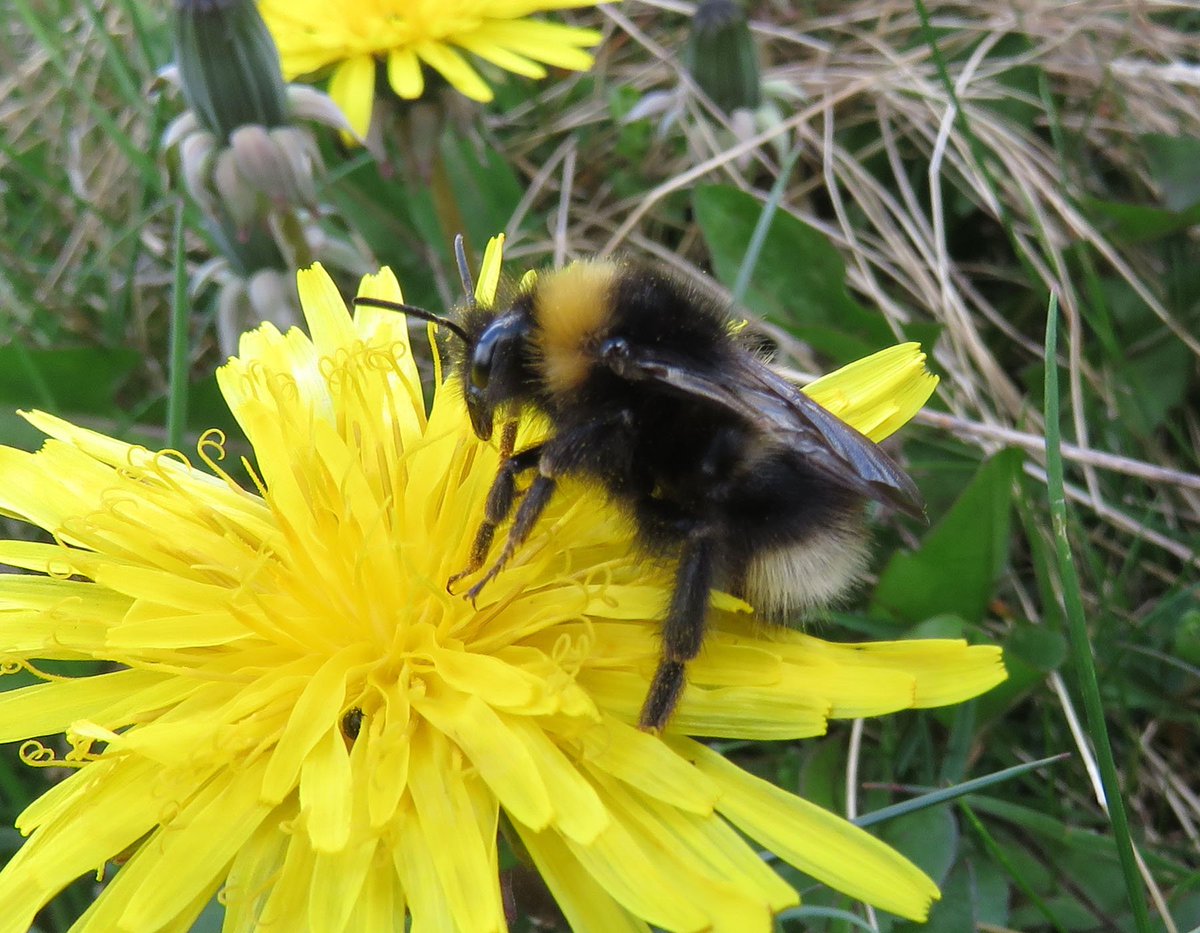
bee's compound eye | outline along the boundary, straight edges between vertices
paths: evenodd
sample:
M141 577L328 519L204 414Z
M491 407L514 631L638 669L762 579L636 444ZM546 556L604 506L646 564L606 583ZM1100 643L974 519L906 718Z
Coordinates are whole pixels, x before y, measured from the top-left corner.
M471 357L469 375L471 386L476 389L482 390L488 387L498 346L510 337L511 322L505 318L500 318L484 330L474 348Z
M528 322L521 313L509 312L492 321L480 335L471 353L469 377L471 387L479 391L487 389L495 366L500 367L500 372L507 372L518 365L521 342L528 328Z

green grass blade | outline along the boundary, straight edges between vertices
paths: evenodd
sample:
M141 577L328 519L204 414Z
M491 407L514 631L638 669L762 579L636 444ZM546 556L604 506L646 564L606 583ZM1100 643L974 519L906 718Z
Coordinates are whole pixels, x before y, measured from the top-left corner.
M765 202L749 243L732 290L732 297L735 304L740 303L748 287L778 206L785 192L793 170L801 152L800 147L796 147L789 153L781 166L776 180Z
M167 419L167 447L182 452L186 418L188 383L188 362L189 304L187 288L186 255L184 245L184 219L185 211L183 201L179 200L176 205L173 238L173 266L174 274L172 298L172 315L170 333L169 387Z
M1045 425L1047 489L1072 662L1078 679L1086 716L1088 733L1095 751L1111 825L1136 927L1139 933L1147 933L1151 930L1144 887L1138 869L1128 819L1104 714L1084 612L1081 588L1070 548L1061 443L1057 353L1058 296L1052 296L1049 304L1045 348Z
M979 837L982 844L988 853L1007 873L1017 887L1057 933L1067 933L1045 900L1041 897L1016 863L1008 855L1003 848L992 836L970 806L964 800L959 806L967 820Z
M1069 757L1069 752L1014 766L946 788L937 789L903 802L879 809L855 818L852 822L864 828L958 798L971 793L978 792L1026 773L1063 760Z

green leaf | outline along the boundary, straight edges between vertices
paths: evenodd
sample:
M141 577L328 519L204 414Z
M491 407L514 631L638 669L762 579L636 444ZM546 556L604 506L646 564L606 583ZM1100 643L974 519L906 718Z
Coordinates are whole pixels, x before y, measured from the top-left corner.
M1113 239L1123 243L1134 244L1150 242L1189 228L1200 222L1200 205L1193 205L1186 209L1178 211L1162 207L1091 198L1083 198L1082 203L1087 210L1101 221L1106 233Z
M1063 664L1066 658L1067 644L1062 632L1044 627L1028 623L1015 626L1005 646L1005 659L1019 658L1043 674L1056 670Z
M964 630L967 626L965 620L951 612L930 617L921 621L915 625L906 633L907 637L914 639L960 639L964 637Z
M905 923L896 927L897 933L958 933L962 931L989 928L1001 929L1007 926L1009 886L1004 872L990 860L975 858L967 862L956 864L941 887L942 899L933 905L927 924L921 925Z
M465 234L469 255L476 265L489 238L504 231L523 193L512 168L493 150L479 150L471 143L446 134L439 145L443 167L464 229L444 230L430 185L408 184L396 177L383 178L375 164L366 159L353 164L323 192L358 235L364 238L381 264L390 266L403 284L406 300L421 307L439 308L443 306L430 271L431 262L438 262L449 274L456 295L457 272L451 246L456 233Z
M336 181L326 186L322 193L358 235L364 239L380 264L390 266L404 286L405 300L420 306L439 308L440 302L430 274L430 249L443 248L446 264L451 261L450 242L439 243L440 231L428 191L412 196L399 178L382 178L376 163L364 158L348 165Z
M1022 462L1022 452L1011 448L996 455L980 467L972 481L949 511L927 535L917 551L897 553L883 571L873 599L873 610L913 625L936 615L955 614L970 622L980 622L1007 559L1013 483Z
M1171 914L1180 930L1189 930L1193 933L1200 929L1200 873L1192 876L1190 882L1186 882L1172 892L1171 905Z
M807 744L814 747L807 748L800 774L800 784L796 789L805 799L834 811L844 808L845 800L845 747L841 741L826 740Z
M1184 403L1189 389L1191 352L1180 342L1162 341L1128 357L1121 368L1128 390L1116 396L1124 420L1141 435L1149 435L1164 424L1171 412Z
M1190 610L1180 618L1173 644L1173 654L1184 662L1200 667L1200 611Z
M950 807L931 807L888 822L879 831L880 838L906 856L939 883L946 877L956 858L959 842L959 831L955 816Z
M505 230L523 194L523 188L509 162L494 148L475 145L473 141L447 134L443 137L441 152L466 227L465 231L446 231L445 243L450 244L456 233L463 232L474 250L480 255L489 238Z
M772 221L744 301L747 308L770 321L785 327L839 363L846 363L895 342L895 338L882 316L858 303L846 289L844 261L824 233L781 210ZM763 206L753 196L731 187L711 185L698 187L693 195L693 208L711 255L714 273L724 284L733 287Z
M60 415L66 412L109 416L121 413L115 400L117 391L141 362L141 356L137 351L124 349L70 348L50 350L32 349L16 344L0 347L0 404L7 408L41 408Z
M1014 626L1002 644L1005 666L1008 676L1005 681L976 700L977 724L989 723L1004 716L1019 699L1042 684L1050 671L1059 669L1065 661L1067 647L1065 638L1059 630L1024 622Z
M1140 138L1145 148L1151 174L1161 191L1165 206L1172 211L1186 211L1200 204L1200 139L1187 136L1177 137L1158 134L1148 134Z

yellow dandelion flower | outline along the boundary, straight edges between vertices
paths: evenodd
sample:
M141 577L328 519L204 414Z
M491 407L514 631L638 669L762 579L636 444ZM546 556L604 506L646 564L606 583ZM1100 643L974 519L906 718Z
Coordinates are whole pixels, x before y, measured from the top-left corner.
M369 125L375 88L377 59L384 58L388 83L400 98L418 99L425 90L424 67L429 67L464 96L482 102L491 101L493 91L463 52L510 72L537 79L546 76L545 65L580 71L590 68L594 59L586 49L600 42L601 33L528 18L536 12L594 5L596 0L359 0L333 5L315 0L260 0L259 8L277 44L287 80L332 67L329 92L359 136L365 136Z
M364 306L351 316L325 271L315 266L298 277L311 337L262 324L218 374L222 391L254 450L242 485L222 463L223 439L210 433L197 448L202 470L174 452L150 452L37 412L25 416L50 437L36 454L0 447L0 510L50 531L54 543L0 542L0 560L27 572L0 576L0 671L31 671L41 683L0 693L0 742L24 741L24 760L73 770L18 817L25 844L0 872L0 933L25 933L41 907L72 879L128 855L74 930L99 931L183 930L218 891L228 930L505 930L498 870L500 826L518 838L576 930L769 931L774 914L799 900L745 836L841 891L905 917L923 919L938 889L918 868L861 829L736 767L690 735L783 738L820 735L831 717L856 717L961 701L1004 679L998 649L948 640L838 645L796 632L762 633L725 597L669 733L656 737L633 727L658 655L655 625L671 574L631 554L629 531L583 488L558 496L532 538L475 605L446 591L446 578L462 567L499 455L474 437L460 396L443 385L427 408L403 316ZM850 415L880 407L861 374L834 384ZM43 661L111 661L103 673L67 678L43 670ZM387 270L362 282L361 294L400 302L396 279ZM494 289L499 256L493 247L480 287ZM62 734L59 757L29 737ZM925 380L910 349L906 380Z

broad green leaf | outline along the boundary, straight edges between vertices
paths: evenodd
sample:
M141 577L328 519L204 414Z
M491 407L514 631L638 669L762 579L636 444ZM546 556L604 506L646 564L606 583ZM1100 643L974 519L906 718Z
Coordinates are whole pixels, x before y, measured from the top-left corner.
M1048 673L1059 668L1065 662L1067 647L1062 632L1030 623L1015 625L1005 647L1005 659L1019 658L1042 673Z
M881 839L901 852L927 873L936 882L941 883L946 877L957 856L959 844L959 832L955 814L950 807L941 806L926 809L889 821L879 828L878 834Z
M141 361L141 355L133 350L86 347L49 350L31 349L13 344L0 348L0 403L7 408L44 408L57 414L72 413L96 415L111 415L120 411L115 399L118 390Z
M1177 632L1174 640L1173 649L1175 656L1186 663L1200 667L1200 611L1190 610L1180 618Z
M743 301L750 310L788 329L839 363L849 362L897 341L882 316L858 303L847 290L844 260L824 233L780 209L774 217ZM712 257L714 274L728 286L735 282L763 206L753 196L731 187L712 185L699 187L693 194L693 209Z
M1023 456L1016 449L1003 451L984 463L947 514L930 530L916 551L897 553L883 571L873 599L873 610L911 624L916 623L936 615L957 614L969 622L980 622L1007 560L1013 483Z
M1123 368L1124 381L1130 389L1118 395L1117 401L1126 422L1139 434L1150 435L1165 422L1173 411L1185 402L1189 388L1191 352L1181 342L1160 342L1128 357Z
M1200 221L1200 204L1195 204L1183 210L1174 210L1157 206L1084 197L1081 204L1102 223L1107 219L1108 233L1116 241L1133 244L1150 242L1191 227Z
M1007 927L1009 885L1003 870L989 860L976 857L955 866L941 887L942 899L933 905L927 924L899 923L894 929L899 933L959 933L963 931L982 929L981 923L999 929Z
M1186 211L1200 204L1200 139L1189 136L1170 136L1158 134L1149 134L1140 138L1145 148L1152 177L1160 189L1165 206L1171 211Z
M451 262L450 242L441 243L442 236L427 189L413 195L397 177L383 178L376 163L363 159L351 164L336 181L326 186L323 193L350 227L365 240L380 265L390 266L403 284L405 300L415 304L436 309L440 306L429 268L431 256L440 251L446 264Z
M960 617L950 613L946 613L927 618L916 624L906 633L908 638L917 639L959 639L964 637L964 630L967 626L966 622Z
M977 724L989 723L1007 713L1017 700L1044 682L1048 673L1061 667L1066 658L1066 641L1061 631L1028 622L1022 622L1013 626L1008 636L1002 643L1007 680L976 700Z
M808 800L835 811L845 807L845 745L841 740L826 739L805 744L805 752L800 777L800 786L795 790Z
M504 157L494 149L448 133L442 140L441 151L465 230L444 231L446 243L451 243L455 234L461 232L466 235L470 244L480 255L489 238L504 231L523 194L523 188L512 167Z

